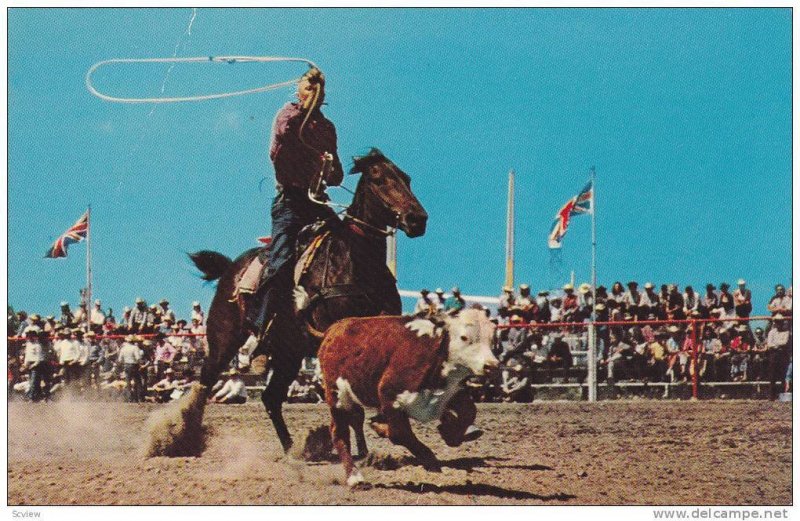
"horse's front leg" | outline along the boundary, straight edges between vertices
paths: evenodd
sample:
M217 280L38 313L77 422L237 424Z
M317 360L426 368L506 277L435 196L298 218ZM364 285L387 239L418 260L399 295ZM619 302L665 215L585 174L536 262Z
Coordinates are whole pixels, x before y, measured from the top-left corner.
M284 343L280 342L274 344L274 348L270 361L270 374L269 381L261 397L263 403L276 431L284 452L289 452L293 442L282 414L282 405L286 400L289 387L298 374L303 358L301 353L289 352Z

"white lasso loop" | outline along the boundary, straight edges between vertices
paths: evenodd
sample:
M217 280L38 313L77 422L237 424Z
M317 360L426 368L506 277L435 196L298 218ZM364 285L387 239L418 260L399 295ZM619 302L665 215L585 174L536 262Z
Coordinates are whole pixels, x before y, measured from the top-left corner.
M159 58L139 58L111 59L100 61L90 67L86 74L85 80L86 86L91 94L106 101L121 103L172 103L210 100L259 93L293 85L299 82L300 78L278 83L274 83L251 89L225 92L205 95L177 97L133 98L126 98L107 95L100 92L95 88L92 82L92 75L98 69L106 65L124 63L220 63L275 62L304 62L311 68L317 68L316 64L308 59L287 57L251 56L210 56L208 57Z

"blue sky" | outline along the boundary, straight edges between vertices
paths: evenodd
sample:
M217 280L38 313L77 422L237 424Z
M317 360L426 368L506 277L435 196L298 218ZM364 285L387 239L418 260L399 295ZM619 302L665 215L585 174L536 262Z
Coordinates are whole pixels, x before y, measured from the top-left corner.
M201 285L184 252L213 248L233 257L269 232L269 207L275 189L267 142L273 114L293 96L291 89L217 101L154 106L112 104L89 95L83 76L92 63L111 58L198 56L239 54L299 56L314 60L328 76L326 115L337 124L343 161L376 145L412 176L415 190L431 217L425 237L399 240L399 285L405 289L459 285L466 294L497 295L503 282L506 175L510 168L517 170L517 283L526 282L536 289L562 282L550 266L546 237L555 211L584 185L591 165L597 169L598 280L608 286L613 280L702 285L745 278L753 290L756 312L762 312L776 282L791 284L791 11L787 9L334 9L268 9L234 10L200 8L188 36L191 9L10 9L8 19L8 238L9 302L17 308L51 314L63 298L76 305L85 279L85 244L72 245L68 259L42 259L51 243L92 204L95 295L118 312L138 295L152 302L166 296L180 315L187 315L192 299L209 304L214 287ZM167 96L252 87L300 75L302 64L176 65L165 84ZM166 65L103 68L95 77L100 90L120 95L155 96L165 77ZM578 283L590 277L590 220L583 216L573 221L562 250L562 274L575 270ZM347 203L350 195L334 188L333 199Z

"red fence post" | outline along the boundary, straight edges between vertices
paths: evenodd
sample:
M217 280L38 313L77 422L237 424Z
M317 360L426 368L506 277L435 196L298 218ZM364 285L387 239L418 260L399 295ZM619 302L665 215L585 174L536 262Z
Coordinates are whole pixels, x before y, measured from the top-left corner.
M697 357L698 353L697 336L697 322L693 320L692 325L692 365L693 369L692 380L692 399L697 400L699 397L698 387L699 375L699 369Z

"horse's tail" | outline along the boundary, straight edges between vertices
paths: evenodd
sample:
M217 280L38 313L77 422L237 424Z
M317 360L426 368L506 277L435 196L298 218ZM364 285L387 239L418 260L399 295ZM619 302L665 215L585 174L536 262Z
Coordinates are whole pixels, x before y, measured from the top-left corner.
M207 281L217 280L229 269L233 262L230 258L217 252L205 250L188 254L190 258L195 265L203 274L202 278Z

